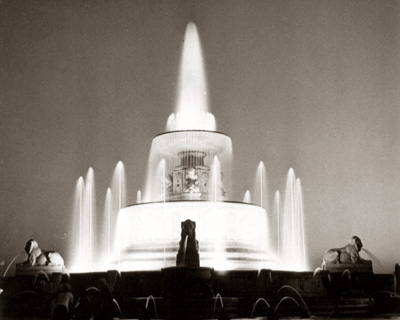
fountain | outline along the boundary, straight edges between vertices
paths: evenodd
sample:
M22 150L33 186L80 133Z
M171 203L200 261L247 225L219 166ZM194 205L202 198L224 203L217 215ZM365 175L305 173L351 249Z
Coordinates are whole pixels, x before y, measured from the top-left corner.
M116 269L127 272L111 271L113 280L107 282L123 304L129 318L135 318L142 297L147 296L143 314L167 315L167 319L175 319L176 313L180 313L179 319L198 319L205 314L215 316L218 299L220 303L220 319L226 319L230 313L237 315L250 314L254 316L260 303L265 303L267 317L271 319L294 314L309 318L311 310L324 311L328 308L343 309L352 303L350 312L357 311L363 314L371 312L372 299L347 297L338 299L343 287L332 291L329 271L321 271L322 276L308 272L291 272L307 270L303 216L302 186L293 169L288 170L285 193L275 192L272 211L268 209L267 177L264 162L259 163L253 191L246 191L242 202L232 200L232 143L230 138L217 130L214 117L207 109L207 93L199 40L196 28L191 22L187 29L183 53L177 112L169 117L165 132L156 136L152 143L144 192L138 191L136 204L125 207L125 169L121 160L116 166L111 185L106 192L103 216L96 216L94 170L90 167L85 179L81 177L76 181L74 238L76 245L73 250L79 264L71 264L71 281L78 292L107 270ZM28 302L27 291L21 291L12 296L13 288L20 279L10 277L2 282L4 300L10 314ZM188 235L181 239L182 251L178 252L181 221L196 221L196 250L188 250ZM400 267L396 266L396 276L369 278L358 287L383 283L380 288L394 288L400 276ZM349 269L338 275L351 284L354 279ZM30 297L29 310L34 305L48 305L48 300L38 303ZM98 294L98 289L90 286L83 292ZM224 292L224 301L220 294L214 295L214 287ZM100 258L93 255L95 249L106 256ZM281 297L283 291L288 289L294 294ZM253 307L248 303L259 296ZM11 264L17 259L18 254L6 269L3 279ZM153 301L154 313L148 306ZM187 259L190 252L196 259ZM122 314L117 302L118 317ZM336 295L331 299L326 292Z
M287 270L302 270L306 264L305 249L305 239L303 219L303 212L302 193L300 180L296 178L293 168L288 173L284 198L284 203L282 217L280 220L279 231L280 253L281 261Z
M261 160L257 168L257 172L255 180L255 185L253 194L254 199L254 203L266 209L268 208L267 199L267 184L266 169L264 164Z
M302 210L299 203L301 187L292 181L295 172L290 169L285 199L284 210L279 209L274 218L268 210L268 200L265 164L261 161L258 167L252 195L247 190L243 201L232 200L232 142L229 136L217 130L215 118L208 110L208 96L200 42L196 26L189 22L186 32L182 53L176 112L169 116L165 131L153 138L149 156L146 180L143 191L137 191L137 203L124 208L125 191L123 163L119 162L116 167L111 189L107 193L105 220L107 240L102 240L105 255L110 258L106 268L116 268L121 271L132 270L157 270L175 265L175 257L178 247L181 221L189 219L197 222L197 238L200 244L200 265L222 270L273 268L305 270L304 247L304 233L302 223ZM86 271L97 269L92 264L92 251L93 201L93 169L89 169L88 177L76 185L79 190L77 200L82 204L77 206L79 213L79 254L81 265L86 265ZM274 249L277 236L279 249Z
M74 245L71 249L72 252L78 253L76 260L71 265L72 270L92 270L93 246L93 241L94 213L96 210L95 203L94 168L89 168L85 179L81 176L77 181L76 185L75 198L73 229L76 230Z

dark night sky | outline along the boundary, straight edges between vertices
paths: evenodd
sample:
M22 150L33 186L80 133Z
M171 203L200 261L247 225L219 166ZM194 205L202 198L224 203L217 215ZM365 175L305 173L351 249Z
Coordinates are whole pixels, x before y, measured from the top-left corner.
M270 200L278 189L283 192L287 171L292 167L302 182L308 251L312 270L320 264L322 253L329 248L343 245L356 233L374 256L374 271L393 272L395 263L400 262L400 251L397 245L400 220L400 1L131 1L21 1L1 0L0 5L0 222L0 272L23 247L27 239L36 238L43 248L62 251L68 263L67 250L76 180L93 166L99 209L104 205L104 197L117 162L122 159L126 167L127 203L134 203L137 189L142 189L152 137L164 131L168 115L174 111L182 41L187 23L192 20L197 25L202 43L209 89L210 110L216 117L218 130L229 135L233 142L235 199L241 200L246 189L251 189L259 160L266 164Z

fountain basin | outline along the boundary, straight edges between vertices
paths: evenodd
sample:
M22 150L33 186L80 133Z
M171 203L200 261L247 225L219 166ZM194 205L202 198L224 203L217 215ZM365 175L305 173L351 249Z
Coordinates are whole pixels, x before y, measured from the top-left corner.
M263 208L250 204L238 202L182 201L171 201L167 202L156 202L140 204L124 208L119 212L117 224L117 246L120 253L119 266L120 270L158 270L162 268L175 266L179 245L181 229L181 222L189 219L196 222L196 238L199 242L200 265L214 268L219 270L238 269L250 269L271 268L275 266L275 260L268 249L267 214Z

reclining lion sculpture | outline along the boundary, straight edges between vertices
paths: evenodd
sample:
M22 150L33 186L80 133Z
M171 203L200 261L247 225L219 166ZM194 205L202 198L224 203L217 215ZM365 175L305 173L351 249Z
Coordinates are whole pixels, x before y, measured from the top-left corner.
M22 264L32 266L64 266L64 260L58 252L52 251L45 251L40 248L36 240L31 239L27 241L25 247L25 251L28 255L28 259Z
M363 263L365 260L360 257L359 253L362 249L363 245L360 238L354 235L350 240L348 244L343 247L330 249L325 252L323 259L323 263Z

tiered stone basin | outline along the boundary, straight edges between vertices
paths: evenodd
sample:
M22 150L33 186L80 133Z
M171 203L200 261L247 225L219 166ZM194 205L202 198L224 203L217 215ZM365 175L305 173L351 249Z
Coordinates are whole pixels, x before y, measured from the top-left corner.
M176 265L176 255L178 251L181 229L181 222L189 219L196 222L196 237L199 242L200 265L222 270L272 268L276 265L274 259L268 250L267 215L263 208L250 204L235 202L183 201L171 201L169 202L158 202L135 205L122 209L119 213L117 231L117 249L120 253L119 262L119 270L155 270Z

